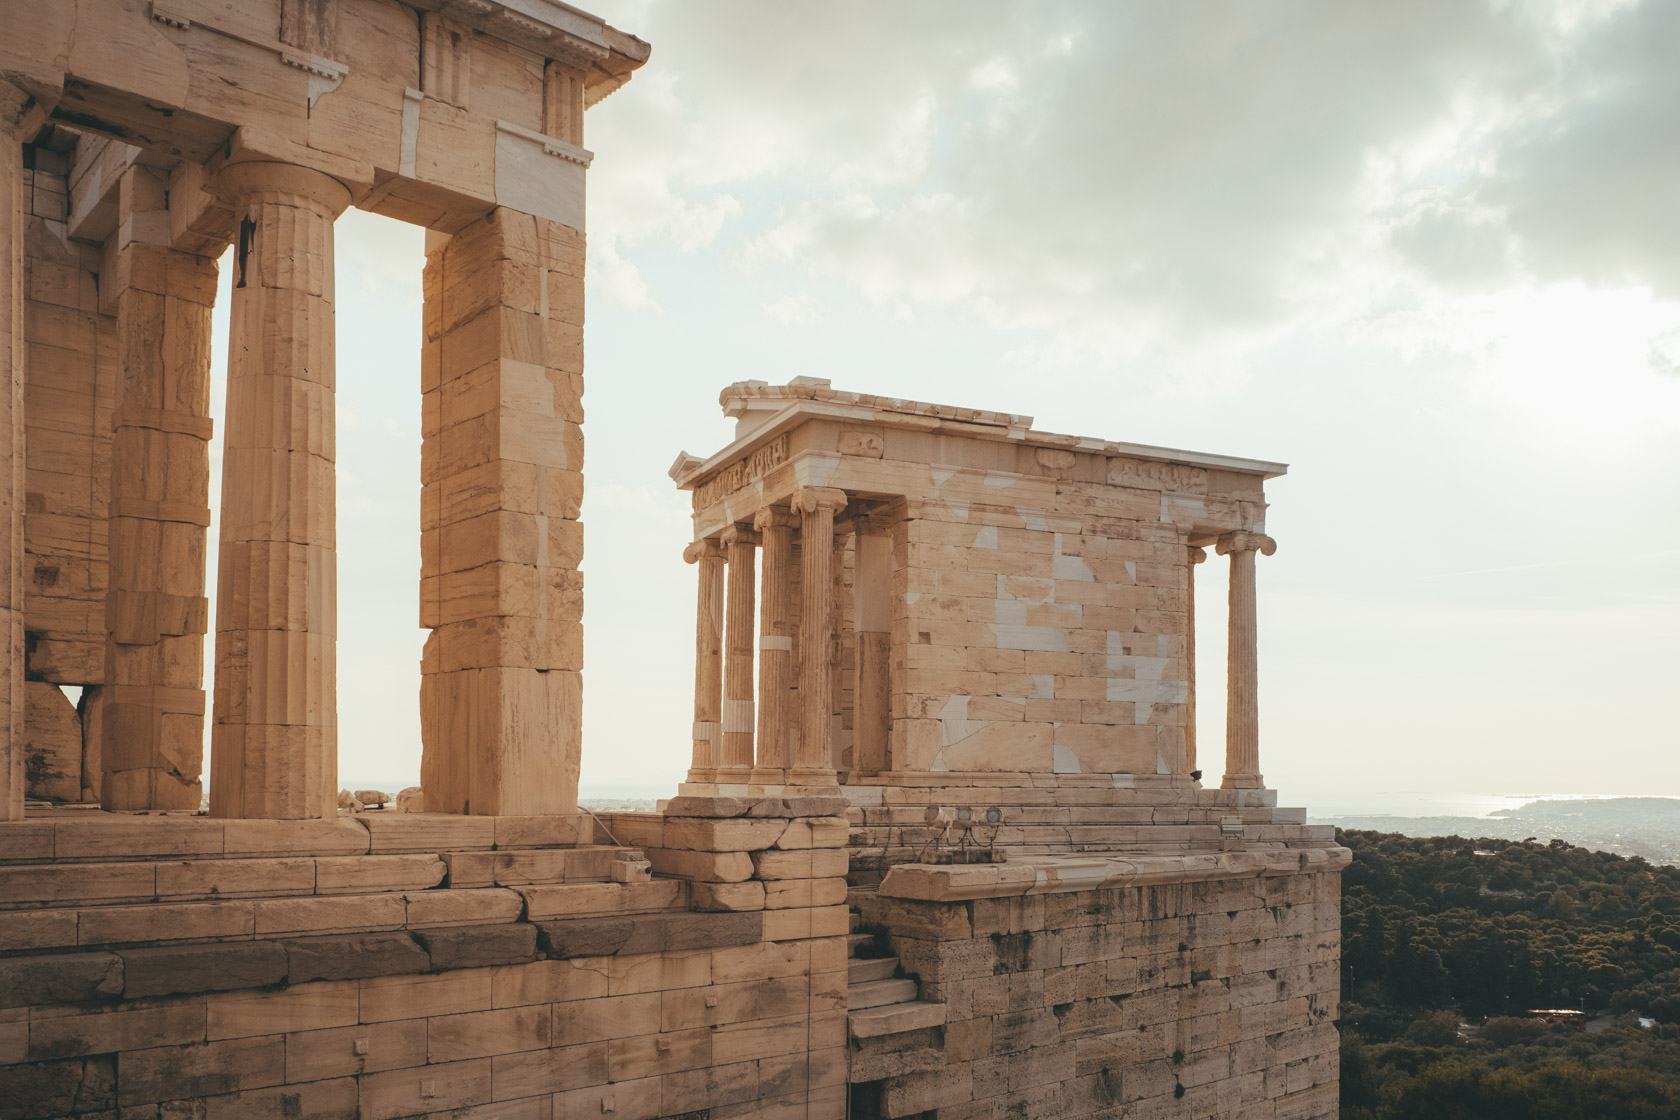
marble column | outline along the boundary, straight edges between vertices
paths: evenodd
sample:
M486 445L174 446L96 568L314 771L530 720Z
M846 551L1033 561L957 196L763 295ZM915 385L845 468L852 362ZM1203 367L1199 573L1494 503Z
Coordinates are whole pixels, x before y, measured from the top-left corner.
M844 491L828 488L808 488L798 491L794 503L801 515L801 550L803 566L801 582L800 669L801 730L796 756L789 774L789 786L821 789L838 788L833 759L832 703L837 654L832 602L835 513L847 504Z
M1187 549L1186 620L1186 663L1187 697L1184 739L1185 747L1186 770L1192 772L1199 771L1197 753L1196 676L1196 623L1195 619L1196 567L1206 561L1206 549L1191 546Z
M703 540L689 545L684 552L684 561L697 565L698 583L693 739L693 753L689 782L713 782L721 759L721 718L722 704L725 559L722 546L716 540Z
M760 511L753 522L762 539L758 685L756 784L781 784L790 765L795 723L793 696L794 529L798 522L795 514L786 508L772 507Z
M721 771L734 773L721 775L719 781L745 781L754 761L754 712L755 556L758 540L757 533L740 525L732 525L721 534L728 558L727 577L722 754L719 765Z
M171 248L166 175L138 164L125 171L119 186L119 219L113 264L101 281L116 288L118 354L121 365L112 436L105 685L100 691L102 741L100 803L106 810L196 809L200 806L205 702L202 653L208 606L205 591L209 488L211 321L217 283L216 260Z
M344 186L320 172L278 163L252 162L224 168L216 185L241 220L233 279L221 513L210 813L219 817L300 819L336 815L336 618L333 222L351 200Z
M1235 532L1219 536L1216 547L1219 554L1230 556L1227 694L1226 762L1222 788L1264 788L1259 766L1258 727L1257 607L1255 583L1256 553L1273 554L1276 549L1275 541L1261 533Z
M0 488L0 643L5 673L0 678L0 820L22 819L25 793L23 588L22 583L25 450L24 441L24 275L23 254L26 206L23 197L22 144L32 139L46 112L31 95L7 82L0 80L0 445L0 464L7 464Z

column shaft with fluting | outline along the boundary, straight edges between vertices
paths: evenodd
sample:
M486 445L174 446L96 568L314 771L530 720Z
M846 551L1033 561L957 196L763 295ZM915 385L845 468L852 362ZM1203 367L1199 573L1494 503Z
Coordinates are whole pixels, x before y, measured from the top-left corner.
M685 550L684 560L697 566L698 581L693 739L693 752L689 781L715 781L715 773L721 759L721 723L723 668L723 637L725 618L725 561L722 547L716 540L707 540L693 543Z
M169 245L168 176L137 164L122 173L114 264L100 280L116 289L119 382L112 432L109 525L109 590L107 595L102 728L100 804L107 810L197 809L201 802L205 701L202 659L209 601L205 597L209 485L211 327L218 271L215 259L176 250Z
M762 539L757 726L757 757L758 781L780 784L791 761L791 750L796 717L793 700L794 565L793 533L798 518L785 508L768 508L759 512L754 523Z
M800 671L801 731L789 783L802 786L828 786L834 784L832 704L837 652L832 603L835 512L846 504L845 492L826 488L810 488L799 491L795 501L801 516L801 538Z
M1263 788L1264 782L1259 768L1256 567L1256 552L1274 553L1276 543L1262 534L1241 532L1222 535L1217 544L1218 553L1230 555L1228 640L1226 762L1222 788Z
M754 532L740 526L731 526L722 535L728 558L727 574L722 755L719 765L722 771L748 771L754 763L754 712L755 556L758 537ZM745 779L745 773L736 773L735 780Z
M1206 549L1191 546L1187 551L1186 580L1186 667L1187 695L1184 737L1185 747L1186 770L1192 772L1199 770L1197 754L1196 663L1195 599L1196 595L1196 566L1206 561Z
M241 220L232 296L220 536L210 812L219 817L300 819L336 814L336 588L333 222L350 200L345 187L320 172L274 163L242 163L223 169L217 186Z

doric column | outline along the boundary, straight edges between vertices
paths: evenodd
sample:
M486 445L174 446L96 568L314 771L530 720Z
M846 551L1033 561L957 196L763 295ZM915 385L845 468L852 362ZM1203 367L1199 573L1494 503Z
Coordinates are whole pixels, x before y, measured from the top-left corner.
M784 508L769 508L759 511L753 524L761 535L763 552L761 583L757 726L757 768L762 771L757 780L780 785L790 764L795 721L792 692L793 674L794 551L792 535L798 520L793 512Z
M852 767L858 772L886 771L891 723L890 690L890 658L892 607L892 540L890 524L867 515L856 520L856 545L853 574L853 590L856 674L853 698L854 717Z
M725 690L722 716L723 742L720 769L743 771L753 766L754 714L753 685L755 590L755 554L758 538L756 533L740 525L733 525L723 531L722 538L728 558L727 578L725 652ZM746 774L737 774L737 780L745 780Z
M225 168L217 185L241 219L232 298L221 514L210 812L217 817L319 819L336 814L336 618L333 223L351 197L342 184L320 172L283 164L254 161Z
M826 788L836 785L833 758L832 704L837 652L832 603L835 513L847 504L844 491L828 488L808 488L798 491L794 503L801 515L801 550L802 554L800 656L801 733L788 784L795 786Z
M1226 765L1222 788L1264 788L1258 760L1257 642L1257 612L1255 582L1255 553L1270 555L1276 551L1275 541L1261 533L1233 532L1218 537L1217 553L1231 556L1229 587Z
M122 173L113 270L101 282L115 287L120 376L113 420L104 686L102 690L101 805L108 810L196 809L200 806L204 716L203 641L207 620L205 589L209 488L211 320L217 280L216 260L171 249L166 176L138 164Z
M0 81L0 446L0 546L0 656L4 656L4 670L0 677L0 820L22 819L25 789L23 588L22 583L25 452L24 439L24 224L22 147L43 120L46 111L28 94L7 82Z
M1199 770L1197 755L1195 597L1196 587L1196 567L1206 561L1206 549L1191 546L1187 551L1186 618L1186 661L1187 697L1184 738L1185 746L1186 769L1191 772Z
M722 750L721 727L723 666L722 658L725 600L725 562L723 548L717 540L702 540L689 545L684 552L684 561L697 565L698 583L693 740L693 752L689 782L714 781Z

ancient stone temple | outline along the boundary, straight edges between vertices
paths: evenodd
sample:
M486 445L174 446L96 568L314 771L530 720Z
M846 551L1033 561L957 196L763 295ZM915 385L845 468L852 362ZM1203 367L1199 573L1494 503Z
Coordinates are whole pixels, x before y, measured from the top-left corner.
M1263 786L1258 728L1255 557L1270 554L1262 485L1281 465L1040 433L1028 418L846 393L814 379L727 389L737 439L707 459L680 456L672 477L694 495L695 533L684 554L698 580L692 770L658 813L584 814L576 805L580 758L585 112L649 60L648 44L554 0L0 0L0 436L11 456L0 499L8 539L0 588L0 1119L707 1117L1333 1117L1340 873L1347 853ZM430 633L416 680L423 736L419 811L340 809L337 739L334 220L351 205L426 227L419 617ZM1230 654L1223 766L1197 738L1192 569L1210 551L1229 559ZM210 415L211 316L220 268L232 269L226 414ZM211 440L223 441L213 657L206 666Z
M737 425L735 442L705 460L681 455L670 473L693 496L698 594L693 762L683 796L752 805L767 797L841 793L849 820L846 904L850 927L848 1075L856 1116L1332 1117L1336 1114L1340 872L1348 853L1265 788L1259 762L1255 557L1276 551L1265 531L1263 482L1284 472L1281 464L1036 432L1029 417L837 391L826 381L801 377L784 386L738 382L720 400ZM1206 760L1222 777L1204 782L1195 715L1194 569L1212 552L1229 559L1229 644L1224 751Z

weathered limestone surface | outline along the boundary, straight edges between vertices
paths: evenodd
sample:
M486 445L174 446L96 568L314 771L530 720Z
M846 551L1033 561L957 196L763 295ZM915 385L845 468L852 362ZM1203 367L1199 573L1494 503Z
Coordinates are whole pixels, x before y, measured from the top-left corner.
M845 829L831 818L607 815L601 829L658 841L665 851L740 856L760 893L758 905L713 912L690 909L684 890L635 901L607 876L625 852L522 818L449 815L285 822L187 817L60 816L0 825L0 1102L29 1116L91 1116L122 1107L230 1117L456 1115L554 1117L608 1113L651 1119L709 1110L712 1117L843 1116L846 1087L845 906L810 898L844 899ZM293 831L289 848L342 851L359 837L360 854L247 856L260 831L278 823ZM825 860L753 862L780 841L822 843ZM763 901L767 886L805 897L803 905L771 910ZM568 892L563 916L534 916L553 892ZM405 855L377 855L382 833L397 846L430 845ZM103 863L54 861L53 853L99 856ZM32 891L57 879L57 897L28 900ZM786 813L775 800L741 808ZM159 859L166 846L187 858Z
M922 999L944 1005L936 1067L907 1069L871 1040L853 1041L853 1063L874 1059L876 1076L854 1089L884 1116L1006 1114L1065 1117L1107 1115L1332 1118L1337 1114L1338 1036L1333 1022L1339 997L1339 872L1324 872L950 901L922 901L875 895L860 900L863 919L891 929L891 946L906 972L919 977Z
M71 136L52 129L33 147L24 173L26 382L24 390L25 462L23 572L27 667L32 679L68 685L97 686L103 679L109 492L111 479L112 416L118 384L116 303L99 287L100 253L95 247L69 241L67 234L69 184L85 169L75 158L78 148ZM96 773L92 800L99 795Z
M166 177L155 169L132 165L123 173L119 190L119 226L112 236L113 266L103 280L116 290L118 349L121 366L111 450L109 545L110 566L101 701L101 805L113 809L193 809L199 807L205 706L202 639L207 627L205 532L209 523L210 331L218 268L212 258L171 248Z
M0 79L0 445L1 462L8 462L0 489L0 524L6 545L0 564L0 638L5 656L6 674L0 682L0 734L5 735L5 756L0 759L0 820L21 818L26 779L22 743L24 719L24 603L22 573L24 554L25 413L24 409L25 363L24 275L25 217L32 207L25 205L22 144L32 137L45 112L31 90Z
M216 185L241 220L233 294L221 513L211 811L218 816L288 818L333 816L337 813L335 397L332 222L350 201L349 192L334 178L310 169L258 160L227 167Z
M579 230L500 208L431 247L427 259L423 386L421 623L431 628L422 668L423 785L429 810L494 814L563 812L575 807L581 740L582 596L582 393L583 235Z

